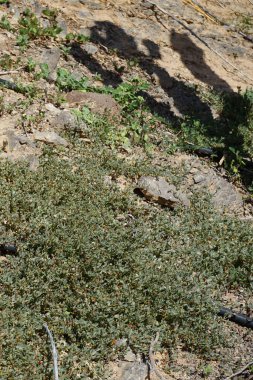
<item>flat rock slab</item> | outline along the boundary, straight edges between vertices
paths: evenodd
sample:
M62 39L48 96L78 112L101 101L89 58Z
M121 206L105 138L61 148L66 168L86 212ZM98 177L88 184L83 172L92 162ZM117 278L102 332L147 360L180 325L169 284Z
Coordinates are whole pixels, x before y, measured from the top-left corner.
M60 59L61 53L60 49L56 47L54 47L50 49L45 49L41 55L40 59L39 57L39 62L43 64L47 64L48 66L49 73L49 77L48 79L52 81L56 80L57 74L56 76L56 71L58 63Z
M35 132L34 133L34 138L37 142L38 141L58 146L56 145L68 146L68 142L63 138L56 133L54 132L48 132L50 131L44 132L37 131Z
M215 207L227 211L231 210L234 211L238 210L243 207L243 202L241 194L235 190L234 186L225 179L221 177L211 168L207 173L203 173L201 170L194 175L193 178L194 183L191 188L196 191L201 189L207 191L211 196L212 201Z
M194 194L201 193L210 195L211 201L216 209L222 212L225 212L233 214L243 214L244 210L244 205L242 195L236 187L225 178L220 175L214 168L210 168L207 164L196 156L184 154L168 157L168 163L173 167L184 167L185 173L182 179L182 182L180 186L181 191L184 192Z
M109 367L110 371L112 374L110 378L112 379L110 380L146 380L148 375L148 368L146 364L140 361L139 363L138 361L132 362L123 361L119 361L115 363L110 363Z
M57 129L58 130L73 130L77 128L77 122L76 118L70 111L66 110L63 110L59 112L52 121L51 123L52 127Z
M111 95L107 94L102 94L90 92L84 92L76 90L72 91L66 95L66 100L68 103L70 108L82 106L86 106L90 108L92 112L97 113L102 115L103 114L108 113L112 115L119 115L120 111L120 107L116 101L115 101Z
M147 199L151 201L156 202L164 206L169 206L167 207L173 208L181 204L185 206L190 206L190 202L186 194L180 191L178 191L174 185L167 182L165 178L161 177L143 176L138 181L136 189L140 191L144 196Z

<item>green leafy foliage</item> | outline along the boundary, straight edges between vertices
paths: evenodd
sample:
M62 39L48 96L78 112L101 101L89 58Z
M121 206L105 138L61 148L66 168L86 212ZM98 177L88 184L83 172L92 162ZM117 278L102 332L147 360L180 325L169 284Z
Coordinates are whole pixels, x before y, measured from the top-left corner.
M57 72L56 84L60 91L65 91L78 90L95 92L112 95L117 102L122 106L121 118L113 122L106 115L103 117L92 114L86 106L81 112L76 112L79 118L101 131L100 137L104 136L104 141L114 146L120 144L126 147L133 143L142 145L148 148L152 147L149 143L149 133L150 127L154 121L150 116L147 109L144 104L144 98L138 94L149 86L138 78L134 78L130 81L121 84L115 88L110 86L96 87L90 84L87 76L77 80L68 70L60 68Z
M89 37L82 34L74 33L68 33L65 38L66 42L71 43L69 42L73 43L73 42L81 44L85 42L91 41Z
M177 144L179 148L183 150L187 149L192 151L205 146L213 148L214 156L219 158L224 157L224 166L230 173L241 178L246 185L250 186L253 180L252 175L246 178L243 171L247 160L252 162L253 156L253 90L248 90L244 93L226 93L219 96L219 102L216 95L214 100L219 109L219 118L205 122L188 117L181 123L179 131ZM178 125L176 129L178 132Z
M97 143L87 147L73 140L70 152L64 152L65 161L61 159L61 153L48 148L41 160L41 166L37 172L30 172L24 165L15 165L9 162L1 162L1 242L12 241L17 244L19 252L17 257L8 256L9 262L1 273L1 295L0 299L1 321L1 341L0 376L4 379L15 378L33 380L49 378L51 370L51 357L45 332L42 326L44 320L53 332L59 353L60 378L65 379L103 378L99 363L115 354L114 341L123 337L128 339L132 348L136 351L148 353L151 338L159 330L162 346L171 348L179 343L186 349L208 355L221 345L227 344L223 336L223 320L219 321L215 316L223 292L240 287L246 292L252 292L252 229L250 225L218 214L211 209L207 201L198 196L190 210L179 209L173 212L148 205L141 205L131 186L121 192L115 184L108 186L104 181L104 175L118 176L123 175L130 181L141 174L153 174L154 169L146 162L127 163L102 146L97 135ZM167 167L165 173L172 181L176 181L175 175Z
M36 68L37 64L32 58L28 58L26 66L25 65L25 70L30 73L34 72Z
M55 17L51 15L49 18L50 25L46 27L41 26L40 22L36 15L30 10L30 9L26 8L23 13L19 20L19 24L20 26L18 30L17 45L21 47L26 48L30 40L34 40L38 38L45 37L49 37L56 38L59 34L61 32L61 28L57 26L57 22L55 21Z
M7 29L5 30L11 31L12 29L11 25L7 17L8 16L3 15L1 18L0 23L0 27L3 29Z
M35 79L39 79L43 78L44 79L48 79L50 72L48 65L49 64L43 63L42 63L39 65L40 71L38 71L35 75Z
M79 80L74 77L69 71L63 68L61 68L57 70L57 75L56 84L59 89L59 90L63 91L80 90L89 90L88 79L87 77L83 77Z
M4 53L0 59L0 65L2 69L7 70L11 70L17 67L20 63L21 59L19 58L14 59L11 55L6 53L5 55Z

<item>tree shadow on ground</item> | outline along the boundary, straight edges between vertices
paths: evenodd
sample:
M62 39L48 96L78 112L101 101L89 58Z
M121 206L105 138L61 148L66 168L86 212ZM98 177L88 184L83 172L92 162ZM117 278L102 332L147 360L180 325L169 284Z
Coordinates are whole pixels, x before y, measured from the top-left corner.
M153 112L174 121L176 120L174 116L176 111L176 116L190 115L202 120L208 120L212 119L212 114L209 106L204 102L198 96L194 87L188 86L183 82L170 76L167 71L159 66L155 61L161 57L160 49L158 45L152 41L147 39L142 42L146 48L147 54L139 50L134 37L126 33L123 29L108 21L98 21L91 29L91 40L102 45L108 49L116 49L119 57L128 60L132 58L138 59L138 63L141 69L150 76L155 75L162 90L163 89L166 100L162 101L157 101L154 96L146 92L142 94ZM122 82L121 76L115 71L105 69L95 58L90 56L81 46L77 44L72 45L71 53L76 60L84 64L91 72L100 74L105 85L111 85L115 87ZM167 99L170 98L170 103Z
M220 153L221 157L225 152L228 162L240 161L240 158L249 155L245 147L245 136L242 127L247 128L249 124L249 112L250 107L247 100L240 94L233 93L231 87L211 69L205 61L203 51L197 47L186 33L179 33L173 30L171 34L171 45L175 51L179 53L182 62L195 78L210 86L216 91L220 93L223 109L218 120L213 118L210 106L199 97L195 87L189 86L179 79L171 77L168 72L156 63L161 57L160 48L156 43L148 39L143 40L142 44L146 48L146 52L139 50L134 38L121 28L109 21L97 21L91 29L91 40L108 49L116 49L118 57L126 60L137 59L140 67L148 76L157 78L158 83L163 92L161 101L150 92L141 92L152 113L163 117L170 121L179 128L182 122L182 116L205 123L205 127L202 131L207 139L217 138L224 143ZM100 74L104 84L116 87L123 81L120 73L115 70L109 70L100 64L94 57L90 55L78 44L72 44L71 53L76 60L86 66L91 72ZM194 127L189 125L189 129Z
M187 33L178 33L173 29L170 36L170 40L172 49L180 54L181 61L184 65L193 75L197 79L211 87L215 88L215 90L227 91L232 92L231 87L210 68L206 62L204 57L204 53L202 49L195 45Z
M224 157L228 168L236 173L238 169L241 171L241 177L245 185L250 185L253 179L252 162L248 158L253 156L253 95L249 92L242 94L233 92L230 86L222 79L206 64L203 51L199 47L195 45L186 33L177 33L174 29L170 37L172 49L180 54L181 60L184 64L195 77L213 88L217 91L222 90L221 97L222 107L222 111L218 120L214 120L206 130L207 137L215 137L221 140L223 144L222 149L216 151L220 157Z

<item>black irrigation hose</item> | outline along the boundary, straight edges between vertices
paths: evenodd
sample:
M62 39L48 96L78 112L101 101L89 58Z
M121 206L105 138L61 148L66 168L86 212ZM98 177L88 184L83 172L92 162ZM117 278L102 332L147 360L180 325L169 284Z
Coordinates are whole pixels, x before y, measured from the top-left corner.
M241 326L253 329L253 319L246 316L247 315L242 314L238 314L234 312L230 309L223 307L222 306L217 315L225 318Z
M14 244L6 243L4 244L0 244L0 255L17 255L18 251L16 245Z

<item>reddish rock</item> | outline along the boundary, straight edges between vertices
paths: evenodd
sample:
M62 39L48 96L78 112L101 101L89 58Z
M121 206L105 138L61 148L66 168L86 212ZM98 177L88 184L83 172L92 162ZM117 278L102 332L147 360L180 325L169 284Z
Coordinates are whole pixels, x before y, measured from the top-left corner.
M120 115L120 107L116 101L115 101L111 95L107 94L102 94L90 92L84 92L75 90L67 94L66 99L68 103L70 108L84 106L86 106L90 108L92 112L100 114L108 113L114 115Z

